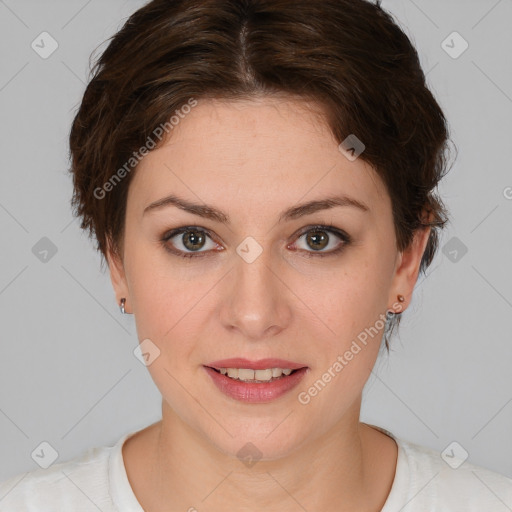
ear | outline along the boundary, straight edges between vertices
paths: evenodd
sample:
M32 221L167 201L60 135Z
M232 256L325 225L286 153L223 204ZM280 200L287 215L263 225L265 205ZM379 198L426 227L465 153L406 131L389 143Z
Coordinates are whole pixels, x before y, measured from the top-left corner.
M431 226L417 229L408 248L398 254L393 281L388 299L388 303L393 305L387 308L396 313L403 311L407 308L411 300L413 292L418 276L421 262L431 231ZM402 303L398 299L398 295L402 295L405 299Z
M110 276L112 284L116 297L116 301L119 306L121 302L121 297L126 299L125 309L128 314L128 307L129 299L127 282L122 258L113 248L111 241L107 242L108 247L106 257L109 269Z

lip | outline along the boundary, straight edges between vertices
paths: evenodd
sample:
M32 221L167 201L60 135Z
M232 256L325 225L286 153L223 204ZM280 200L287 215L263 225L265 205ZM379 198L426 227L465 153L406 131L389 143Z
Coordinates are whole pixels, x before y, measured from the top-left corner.
M253 361L243 358L231 358L214 361L203 366L217 369L224 368L237 368L259 370L271 368L275 368L290 369L294 370L307 367L305 364L292 362L287 360L275 358L267 358Z
M270 402L284 395L289 392L299 384L309 370L307 367L301 367L287 376L283 376L273 381L257 383L240 381L232 379L208 366L202 366L218 389L226 396L241 402L250 403L263 403ZM280 361L279 365L284 362L291 363L281 360L275 360L268 359L251 363L254 364L259 364L263 361L268 365L268 361ZM222 360L222 365L227 361L232 365L234 360Z

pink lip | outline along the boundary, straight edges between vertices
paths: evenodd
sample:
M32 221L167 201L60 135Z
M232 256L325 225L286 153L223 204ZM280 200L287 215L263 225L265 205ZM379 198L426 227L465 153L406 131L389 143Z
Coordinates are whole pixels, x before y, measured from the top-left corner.
M296 387L303 378L309 369L304 367L293 372L288 376L283 376L273 381L257 383L234 380L205 365L204 368L216 386L222 393L231 398L241 402L254 403L262 403L269 402L284 395ZM282 363L291 364L282 360L268 360L264 360L266 365L270 361L279 361L279 368ZM220 362L224 364L228 361L232 365L234 360L225 360ZM259 360L257 364L263 364ZM272 365L266 367L277 367ZM238 367L236 366L227 366L228 367Z
M218 369L223 368L236 368L251 369L255 370L272 368L293 369L291 370L307 367L307 365L276 358L269 358L253 361L243 358L232 358L228 359L219 360L206 364L205 366Z

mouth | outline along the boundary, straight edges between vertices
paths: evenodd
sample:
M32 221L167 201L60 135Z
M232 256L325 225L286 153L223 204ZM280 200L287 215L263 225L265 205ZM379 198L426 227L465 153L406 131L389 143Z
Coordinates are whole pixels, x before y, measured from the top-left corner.
M255 370L246 368L221 368L207 367L231 379L252 383L263 383L272 382L289 376L302 369L307 367L297 369L283 368L276 367L272 368Z
M256 403L268 402L287 394L299 384L309 370L307 365L279 359L265 359L257 361L251 361L239 358L212 362L203 366L217 388L225 395L238 401Z
M304 364L277 358L269 358L253 361L243 358L232 358L215 361L204 365L229 378L246 382L271 382L289 376L297 371L308 367Z

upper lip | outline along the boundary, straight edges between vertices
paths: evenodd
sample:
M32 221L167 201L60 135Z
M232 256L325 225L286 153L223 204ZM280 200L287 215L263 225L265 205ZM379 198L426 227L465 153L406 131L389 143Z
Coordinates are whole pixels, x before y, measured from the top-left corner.
M301 363L297 363L282 359L274 358L269 358L253 361L243 358L228 358L230 359L217 360L204 365L215 369L226 368L237 368L259 370L271 368L293 369L299 369L308 366Z

